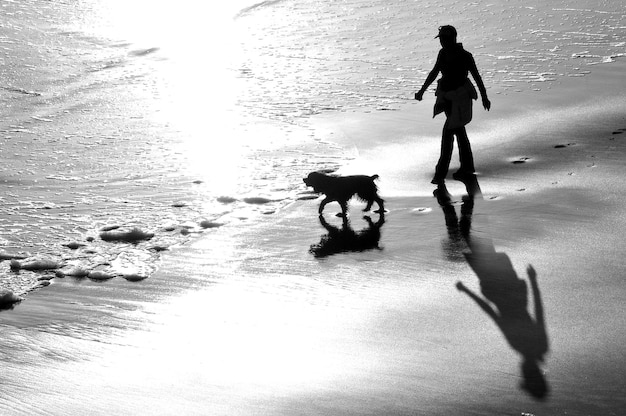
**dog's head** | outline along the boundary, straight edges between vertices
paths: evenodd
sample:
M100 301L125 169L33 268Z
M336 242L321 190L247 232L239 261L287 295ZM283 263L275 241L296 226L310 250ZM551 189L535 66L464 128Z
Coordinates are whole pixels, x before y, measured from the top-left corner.
M308 176L303 179L303 182L308 186L312 187L315 192L323 192L324 185L328 176L322 173L318 172L311 172Z

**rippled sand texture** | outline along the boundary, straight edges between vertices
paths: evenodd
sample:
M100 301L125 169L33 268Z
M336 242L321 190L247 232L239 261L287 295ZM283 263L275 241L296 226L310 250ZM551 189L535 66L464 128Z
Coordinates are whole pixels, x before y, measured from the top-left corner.
M621 1L532 2L513 0L488 6L480 3L403 1L284 1L177 4L154 1L89 1L64 3L30 0L0 3L0 106L0 188L0 300L8 310L0 311L0 413L9 415L58 414L256 415L559 414L624 414L624 260L626 223L623 172L626 152L625 35L626 19ZM448 179L449 198L435 198L430 181L438 154L442 118L432 120L432 91L419 103L411 99L434 62L439 45L433 38L440 24L454 24L482 71L493 105L490 113L477 109L469 129L483 198L467 199L465 185ZM350 207L350 228L343 229L330 204L322 221L316 215L319 202L301 180L308 172L318 170L377 175L387 214L364 219L357 202Z
M250 80L246 87L250 93L242 102L250 111L282 120L296 119L304 115L334 110L344 111L358 109L381 110L396 109L398 104L411 99L433 64L440 45L434 38L437 27L443 24L453 24L458 28L460 41L474 54L486 84L492 93L509 93L528 90L538 91L552 87L550 83L565 77L579 77L589 73L592 65L609 62L624 56L623 23L623 6L619 1L597 2L589 1L567 2L509 1L502 4L486 4L478 2L421 2L391 1L382 6L375 3L352 0L338 5L313 2L274 2L240 14L237 21L250 35L244 49L246 56L240 72Z

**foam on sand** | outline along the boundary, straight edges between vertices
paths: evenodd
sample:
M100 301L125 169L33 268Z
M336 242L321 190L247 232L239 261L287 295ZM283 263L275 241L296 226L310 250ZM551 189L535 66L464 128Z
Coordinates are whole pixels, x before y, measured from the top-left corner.
M9 290L4 289L0 289L0 310L10 308L15 304L21 302L23 299L15 294Z

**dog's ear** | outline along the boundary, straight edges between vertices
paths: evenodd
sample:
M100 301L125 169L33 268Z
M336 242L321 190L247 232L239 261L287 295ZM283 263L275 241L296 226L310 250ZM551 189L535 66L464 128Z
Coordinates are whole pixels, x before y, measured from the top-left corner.
M322 177L323 179L324 175L317 172L311 172L307 177L308 180L314 182L319 181Z

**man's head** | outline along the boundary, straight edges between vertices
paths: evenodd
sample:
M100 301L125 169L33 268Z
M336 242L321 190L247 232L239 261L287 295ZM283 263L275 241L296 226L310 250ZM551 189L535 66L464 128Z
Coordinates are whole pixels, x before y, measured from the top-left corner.
M450 46L456 44L457 35L457 31L453 26L449 25L439 26L439 32L436 38L439 38L441 43L443 47Z

